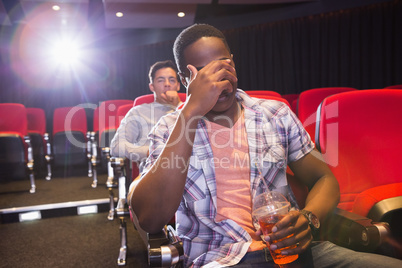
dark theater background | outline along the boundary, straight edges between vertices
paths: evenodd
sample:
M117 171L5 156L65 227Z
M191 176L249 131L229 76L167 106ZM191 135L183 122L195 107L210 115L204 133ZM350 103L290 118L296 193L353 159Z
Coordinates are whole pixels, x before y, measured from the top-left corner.
M182 28L194 22L209 23L224 31L232 48L239 78L239 87L248 90L273 90L282 94L299 93L310 88L333 86L346 86L360 89L381 88L389 85L402 83L402 33L401 1L362 0L350 1L345 0L297 1L256 1L275 3L250 5L243 5L249 1L234 1L242 4L232 5L209 1L196 5L197 1L188 1L182 6L188 10L189 17L168 26L164 20L169 18L168 9L160 4L155 4L150 8L153 13L134 20L136 14L128 1L103 1L99 0L63 1L69 13L63 15L61 9L58 14L44 1L16 1L2 0L0 4L0 20L1 24L0 39L0 96L1 102L12 102L21 103L28 107L44 108L51 128L51 112L57 107L99 102L109 99L131 99L149 92L147 74L149 66L157 60L173 59L171 48L175 37ZM120 8L129 10L119 21L114 15L114 10Z
M326 135L328 139L341 133L356 140L346 140L346 156L356 159L339 160L347 166L344 184L349 192L341 192L340 211L364 219L364 228L352 221L343 224L334 223L345 229L327 232L336 239L353 243L365 250L374 243L386 240L388 248L375 248L379 253L402 259L402 232L401 193L402 185L397 162L402 149L400 140L402 109L402 96L400 90L383 90L391 85L402 87L402 0L0 0L0 126L25 126L24 135L3 131L0 135L0 267L113 267L124 264L128 267L148 267L150 251L132 223L125 199L128 186L137 163L128 161L112 162L108 156L108 145L101 146L101 130L110 130L103 140L112 138L119 123L117 114L124 105L129 106L121 118L132 108L132 101L145 94L150 94L148 74L150 66L157 61L174 60L172 49L175 38L184 28L195 23L208 23L223 31L232 50L240 88L257 98L276 99L288 104L315 142L318 126L317 108L325 97L345 91L352 97L359 93L384 97L385 102L369 101L365 120L356 120L342 129L339 110L328 116L327 128L339 130ZM391 223L373 227L373 216L353 214L352 207L359 192L354 192L357 184L370 190L368 176L380 180L380 195L394 194L395 213L377 219ZM22 137L39 133L28 133L29 116L26 108L40 108L44 118L41 122L45 129L36 144L37 152L34 170L27 157L29 150ZM19 150L8 149L10 135L20 142ZM75 131L81 142L77 147L66 137ZM19 159L20 169L9 166L11 156ZM13 171L24 173L20 179L10 178ZM371 209L371 203L359 198L367 210ZM344 105L347 112L356 112L353 105ZM107 180L111 173L116 183L108 186ZM339 149L326 156L338 159ZM357 125L357 121L373 123L369 127ZM370 145L355 149L355 145L361 141ZM119 164L124 163L126 177L122 176ZM275 94L269 97L258 94L264 91ZM46 176L51 166L53 173L50 181ZM19 114L21 122L10 119ZM393 233L389 237L382 234L384 230ZM296 198L302 208L305 200ZM360 185L355 176L364 177ZM127 253L127 263L123 262L123 253ZM55 147L61 152L56 160ZM330 98L329 104L341 102ZM80 129L73 129L72 124L80 125ZM37 185L32 187L34 173ZM99 179L95 184L96 171Z

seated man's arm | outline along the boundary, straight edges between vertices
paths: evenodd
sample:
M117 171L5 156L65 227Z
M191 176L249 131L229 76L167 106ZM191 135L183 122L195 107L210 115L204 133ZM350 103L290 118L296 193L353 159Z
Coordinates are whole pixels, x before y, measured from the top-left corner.
M313 213L319 218L320 222L323 222L329 213L335 209L339 201L340 195L338 182L327 165L323 160L321 154L315 149L299 159L290 163L289 166L297 178L307 186L310 190L306 200L304 209ZM273 229L273 233L264 239L269 241L278 240L293 234L291 237L270 245L271 249L279 248L283 248L297 244L298 246L293 249L288 249L281 252L291 255L300 253L307 249L313 240L312 231L305 216L297 211L291 211L286 217L276 224L277 229Z
M289 166L297 178L301 180L310 190L305 203L305 209L314 213L319 218L321 222L325 220L326 216L337 206L340 196L339 185L337 180L323 159L320 153L315 149L295 162L289 163Z
M126 115L121 122L119 127L116 132L111 142L111 155L117 157L126 157L132 161L139 162L147 157L149 145L147 141L147 136L151 126L148 126L146 121L139 115L136 108L132 108Z

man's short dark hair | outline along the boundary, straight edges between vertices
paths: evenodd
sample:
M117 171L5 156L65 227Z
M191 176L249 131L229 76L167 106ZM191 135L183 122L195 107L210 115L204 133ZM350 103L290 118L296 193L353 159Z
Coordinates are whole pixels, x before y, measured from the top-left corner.
M177 37L174 43L173 50L174 55L177 67L180 73L184 73L186 69L184 57L184 51L187 47L203 37L216 37L221 39L229 51L230 53L230 49L228 45L225 37L221 31L214 27L210 25L206 24L195 24L190 26L182 31Z
M170 60L165 60L167 61L159 61L155 63L150 67L149 74L150 83L153 83L155 77L155 73L160 69L165 68L170 68L174 70L176 74L176 78L179 82L179 79L177 73L178 72L177 69L176 65Z

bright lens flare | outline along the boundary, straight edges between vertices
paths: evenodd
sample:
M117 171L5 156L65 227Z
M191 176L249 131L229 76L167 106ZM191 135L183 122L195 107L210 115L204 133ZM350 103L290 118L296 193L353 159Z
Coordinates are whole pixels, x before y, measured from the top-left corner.
M57 43L56 43L51 51L51 55L54 61L59 63L62 64L71 64L79 60L80 58L80 50L78 46L73 42L63 41L65 42L61 41Z

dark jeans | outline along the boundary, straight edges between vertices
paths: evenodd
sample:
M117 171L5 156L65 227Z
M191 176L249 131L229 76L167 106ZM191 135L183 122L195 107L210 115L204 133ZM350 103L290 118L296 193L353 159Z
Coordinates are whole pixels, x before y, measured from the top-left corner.
M284 265L278 265L274 263L271 255L268 248L258 251L252 252L247 253L240 262L233 267L239 268L238 267L242 268L253 267L263 267L267 268L271 267L280 268L278 267L285 268L314 267L312 259L311 249L306 250L303 254L299 255L298 259L290 264Z
M381 255L368 253L358 252L341 247L329 242L315 242L310 249L306 250L303 254L300 254L297 260L289 264L280 266L275 264L272 259L268 250L263 250L247 253L239 263L232 267L241 268L254 267L297 268L301 267L305 268L338 267L370 267L377 268L388 267L393 268L398 267L402 267L402 260Z

